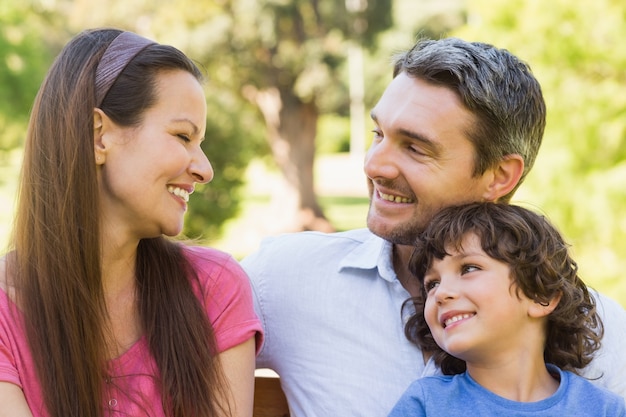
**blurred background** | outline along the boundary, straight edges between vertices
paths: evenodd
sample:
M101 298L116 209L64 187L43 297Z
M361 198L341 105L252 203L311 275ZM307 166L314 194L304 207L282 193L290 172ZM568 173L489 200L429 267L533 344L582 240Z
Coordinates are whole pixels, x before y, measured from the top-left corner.
M543 145L534 168L514 200L544 213L564 232L586 282L626 306L626 199L626 47L626 4L621 0L362 0L113 0L96 2L89 0L0 0L0 245L4 249L10 229L22 148L32 101L49 65L65 43L75 34L86 28L110 26L131 30L184 51L206 69L208 114L205 150L214 167L215 179L192 195L185 233L241 258L256 248L263 237L294 230L342 230L365 226L368 201L362 162L371 137L369 112L391 78L391 55L412 45L418 36L433 37L455 36L474 41L483 41L507 49L529 63L542 85L548 108L548 122Z

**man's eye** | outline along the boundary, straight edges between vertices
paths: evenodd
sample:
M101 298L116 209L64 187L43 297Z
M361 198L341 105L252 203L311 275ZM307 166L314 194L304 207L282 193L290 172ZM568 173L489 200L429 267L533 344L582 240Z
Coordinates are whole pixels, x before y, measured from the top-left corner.
M409 146L409 151L418 155L426 155L421 148L414 146Z

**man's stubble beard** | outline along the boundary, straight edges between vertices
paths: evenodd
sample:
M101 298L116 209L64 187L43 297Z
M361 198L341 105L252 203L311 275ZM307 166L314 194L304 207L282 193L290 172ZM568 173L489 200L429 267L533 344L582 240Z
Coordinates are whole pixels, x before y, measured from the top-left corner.
M398 224L391 228L386 228L385 230L381 230L370 222L370 214L368 210L367 221L367 225L370 231L381 238L397 245L414 245L416 240L425 228L425 225L422 216L417 216L408 221L401 224ZM371 201L370 203L370 211L371 209Z

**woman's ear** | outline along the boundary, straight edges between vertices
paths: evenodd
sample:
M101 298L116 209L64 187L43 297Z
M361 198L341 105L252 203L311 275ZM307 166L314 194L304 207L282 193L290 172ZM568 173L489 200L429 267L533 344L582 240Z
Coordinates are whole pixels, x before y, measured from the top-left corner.
M529 305L528 313L530 317L536 318L540 318L545 317L552 313L559 303L562 295L559 291L549 302L545 303L535 301L530 304Z
M487 189L483 197L485 201L497 201L504 196L511 192L519 182L524 170L524 161L521 155L515 154L511 154L504 157L492 171L492 177Z
M98 108L94 108L93 118L94 130L94 156L96 165L103 165L106 160L106 144L104 138L106 128L106 124L110 121L108 119L102 110Z

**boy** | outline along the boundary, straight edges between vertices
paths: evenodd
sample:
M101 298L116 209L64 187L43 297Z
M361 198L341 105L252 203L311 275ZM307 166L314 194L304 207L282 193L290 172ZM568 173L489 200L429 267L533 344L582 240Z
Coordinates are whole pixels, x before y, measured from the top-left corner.
M474 203L446 208L437 214L417 241L408 267L421 283L422 294L408 301L405 306L415 305L415 312L408 321L405 330L408 338L419 345L442 370L445 375L419 379L411 385L388 416L466 416L469 410L475 416L546 416L565 415L588 416L626 416L624 400L615 394L593 385L575 373L590 362L595 351L599 348L604 327L595 309L595 302L577 273L577 269L559 232L543 217L519 206L493 203Z

